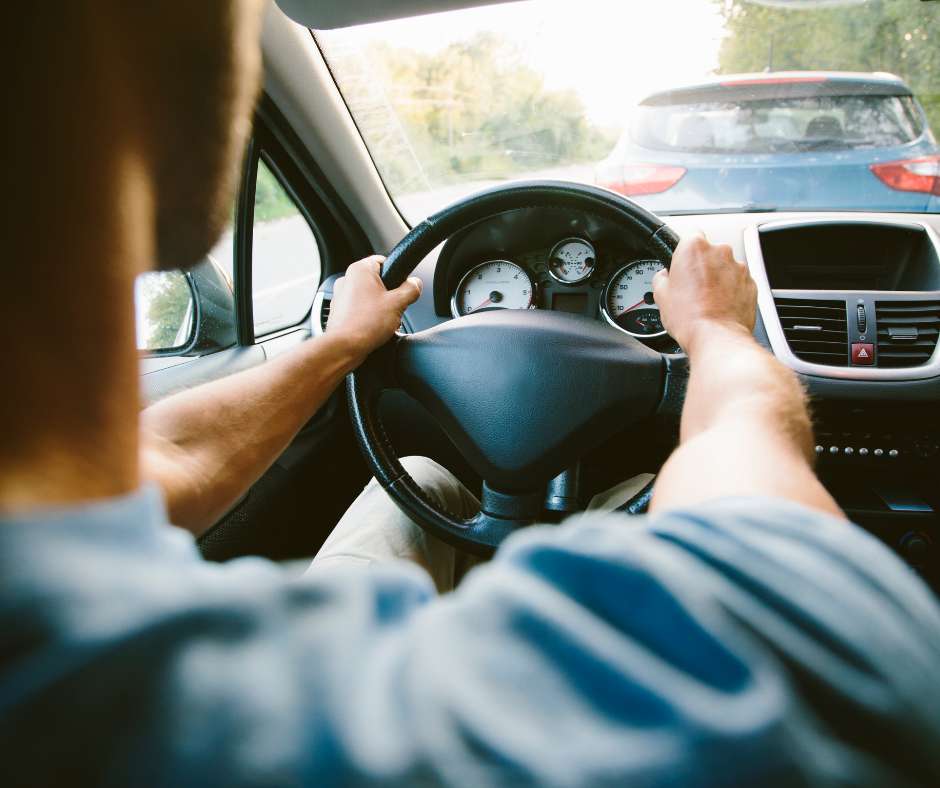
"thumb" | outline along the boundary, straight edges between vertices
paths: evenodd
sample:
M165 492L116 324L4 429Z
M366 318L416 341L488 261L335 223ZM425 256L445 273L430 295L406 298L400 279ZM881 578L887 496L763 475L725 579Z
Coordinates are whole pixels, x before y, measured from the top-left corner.
M410 277L401 285L393 291L401 300L404 308L413 303L418 299L423 290L423 284L422 280L416 277Z

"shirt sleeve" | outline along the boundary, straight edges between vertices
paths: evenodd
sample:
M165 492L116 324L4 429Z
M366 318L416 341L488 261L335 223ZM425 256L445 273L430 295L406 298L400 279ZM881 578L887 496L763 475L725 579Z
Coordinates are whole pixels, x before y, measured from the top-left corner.
M54 673L32 670L23 703L3 705L5 754L22 766L40 735L73 753L73 777L90 769L100 785L281 785L656 786L937 785L940 774L940 614L931 593L891 551L856 527L801 506L771 499L740 498L643 518L612 517L559 527L532 527L508 540L491 563L473 570L455 593L435 599L424 574L404 566L285 582L257 559L212 566L183 560L171 549L157 568L143 558L109 588L86 591L70 617L52 616L35 648L59 654ZM63 764L49 755L34 768L50 772Z

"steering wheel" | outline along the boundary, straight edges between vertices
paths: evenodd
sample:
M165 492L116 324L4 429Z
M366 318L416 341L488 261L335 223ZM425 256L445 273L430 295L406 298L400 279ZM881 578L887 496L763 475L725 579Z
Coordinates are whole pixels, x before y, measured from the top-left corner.
M414 334L395 336L347 379L352 424L365 459L381 486L412 520L447 543L477 555L490 556L504 538L539 518L545 485L613 431L658 411L679 415L689 374L686 357L661 354L604 322L572 314L539 310L494 310L462 317ZM631 234L638 248L668 267L679 238L654 215L629 200L602 188L565 182L529 181L491 189L464 199L427 218L406 235L385 260L381 275L387 289L398 287L439 243L479 222L507 212L527 208L567 208L603 220ZM400 463L384 431L377 404L381 393L402 389L426 407L483 480L481 512L471 519L460 518L428 497Z

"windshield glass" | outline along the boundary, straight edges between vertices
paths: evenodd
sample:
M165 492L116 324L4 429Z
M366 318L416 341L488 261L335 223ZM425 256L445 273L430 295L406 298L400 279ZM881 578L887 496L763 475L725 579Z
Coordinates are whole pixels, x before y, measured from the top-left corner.
M906 0L656 0L581 0L574 15L570 3L559 0L531 0L314 33L389 193L406 220L413 224L463 195L516 178L547 178L592 183L613 189L662 214L720 210L872 210L934 212L940 207L940 153L931 128L940 123L940 14L928 4Z

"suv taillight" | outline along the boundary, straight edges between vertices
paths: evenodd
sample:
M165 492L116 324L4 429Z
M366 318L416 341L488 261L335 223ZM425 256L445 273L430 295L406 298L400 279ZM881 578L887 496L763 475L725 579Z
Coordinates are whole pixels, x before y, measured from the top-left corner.
M870 165L870 169L877 178L889 188L900 191L917 192L940 195L940 155L927 155L911 159L880 163Z
M641 163L628 163L618 166L601 166L595 172L595 184L612 190L627 196L654 194L666 191L678 182L688 171L682 167L657 165Z

